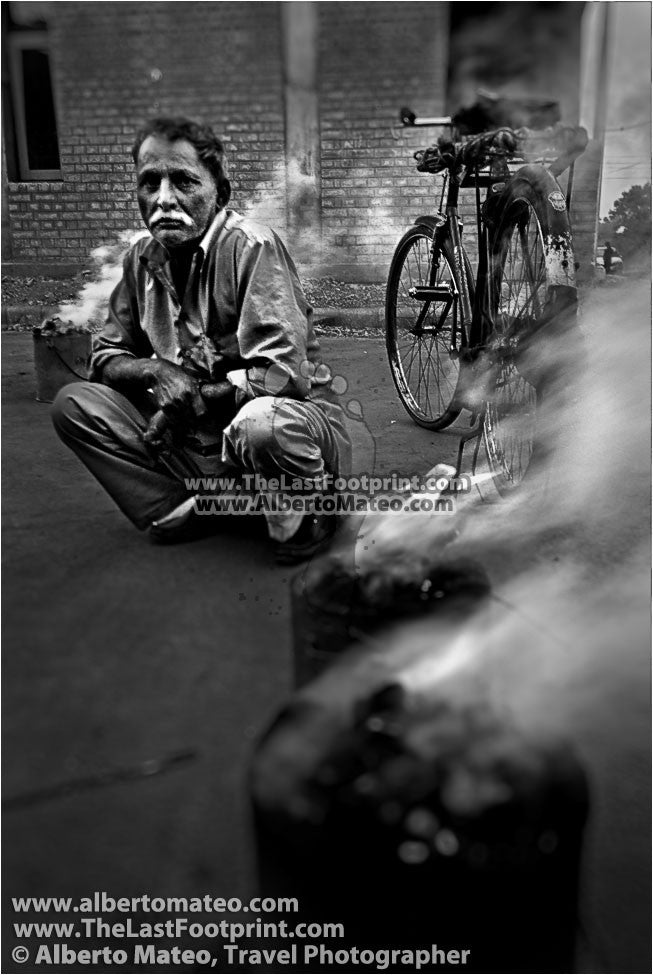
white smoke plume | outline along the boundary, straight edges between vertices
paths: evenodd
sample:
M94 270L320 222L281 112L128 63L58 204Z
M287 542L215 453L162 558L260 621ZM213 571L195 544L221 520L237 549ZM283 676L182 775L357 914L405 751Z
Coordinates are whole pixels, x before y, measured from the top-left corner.
M588 769L592 796L592 821L588 839L581 910L586 944L578 971L626 971L631 953L649 949L633 943L646 927L628 907L648 885L650 799L650 299L648 281L630 281L594 289L584 301L581 316L584 339L581 362L548 405L547 430L553 440L545 471L513 499L485 503L470 494L460 506L454 522L439 515L394 516L362 526L355 554L357 565L385 564L402 551L432 560L463 555L478 561L490 574L493 591L488 603L465 623L445 623L436 616L396 627L379 638L373 653L392 681L399 681L418 700L465 698L466 703L489 704L522 729L566 735Z
M75 300L65 303L59 308L58 317L78 327L99 326L105 321L110 295L122 276L122 261L127 250L140 238L147 235L146 230L136 232L128 230L121 233L116 242L100 246L91 252L93 267L90 278L84 285Z
M549 391L540 414L540 436L547 439L550 452L544 467L511 498L501 500L481 484L489 504L482 504L476 494L459 496L456 547L471 556L503 552L501 578L509 579L515 572L510 566L534 563L551 551L563 550L566 560L577 562L580 568L595 572L631 555L643 539L647 542L645 494L648 486L648 350L650 346L647 282L630 282L626 284L595 289L585 300L580 315L583 340L578 364L565 372L564 384ZM383 533L394 532L397 544L436 554L442 543L441 535L450 535L449 517L416 515L389 518ZM564 345L546 345L545 355L567 355ZM369 524L382 524L380 515Z

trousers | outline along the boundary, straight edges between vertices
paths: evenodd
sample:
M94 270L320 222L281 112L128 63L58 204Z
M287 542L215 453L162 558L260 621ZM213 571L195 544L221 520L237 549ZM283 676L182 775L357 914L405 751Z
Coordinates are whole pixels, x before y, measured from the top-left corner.
M137 528L144 530L170 513L193 493L185 483L186 479L247 473L269 478L285 477L318 480L325 475L339 473L338 440L326 414L315 403L265 395L246 402L222 431L222 451L214 456L206 457L188 448L171 446L156 454L145 443L143 437L148 425L148 416L123 394L103 384L78 381L61 389L52 406L52 419L59 437L78 457ZM283 542L295 532L302 517L296 512L265 512L270 537Z

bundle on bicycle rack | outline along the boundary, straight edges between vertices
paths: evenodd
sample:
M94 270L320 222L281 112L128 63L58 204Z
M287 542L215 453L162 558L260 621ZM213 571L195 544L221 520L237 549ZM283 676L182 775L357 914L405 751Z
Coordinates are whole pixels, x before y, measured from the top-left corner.
M531 129L524 127L516 130L505 127L473 137L459 143L446 136L440 137L434 145L414 154L418 171L436 174L460 164L470 169L481 169L500 159L519 165L529 162L552 163L556 172L562 172L566 167L565 161L574 157L585 149L588 140L586 131L577 127L559 124L542 130Z
M589 798L585 775L569 744L550 729L535 732L488 695L487 685L496 687L497 678L461 634L460 624L426 621L393 631L371 651L350 652L318 679L295 695L259 744L253 765L252 784L262 894L298 897L303 921L341 921L345 934L336 947L411 949L417 947L472 950L465 967L476 972L573 971L580 851ZM445 966L437 955L422 970L433 971Z

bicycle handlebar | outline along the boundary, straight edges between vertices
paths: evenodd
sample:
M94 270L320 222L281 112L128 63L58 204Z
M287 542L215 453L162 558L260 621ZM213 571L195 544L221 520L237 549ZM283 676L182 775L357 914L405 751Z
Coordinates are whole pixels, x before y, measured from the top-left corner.
M451 116L417 117L410 108L404 107L400 111L400 119L404 127L450 126L453 124Z

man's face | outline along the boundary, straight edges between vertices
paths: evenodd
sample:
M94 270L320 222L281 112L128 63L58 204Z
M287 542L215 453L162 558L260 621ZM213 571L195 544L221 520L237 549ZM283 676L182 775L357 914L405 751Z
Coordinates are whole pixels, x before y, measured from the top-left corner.
M145 139L138 153L137 166L137 197L142 217L153 237L170 250L201 236L215 215L217 208L217 187L210 172L198 157L195 147L184 138L171 142L163 136L151 135Z

